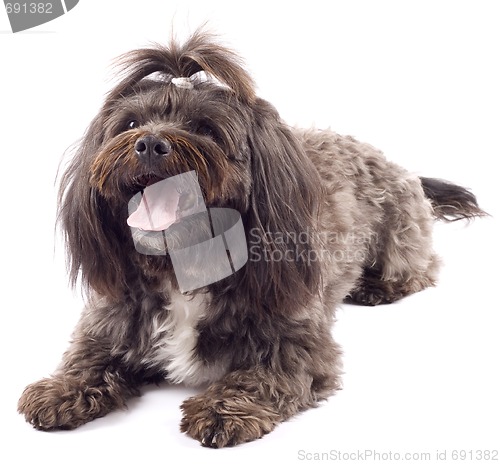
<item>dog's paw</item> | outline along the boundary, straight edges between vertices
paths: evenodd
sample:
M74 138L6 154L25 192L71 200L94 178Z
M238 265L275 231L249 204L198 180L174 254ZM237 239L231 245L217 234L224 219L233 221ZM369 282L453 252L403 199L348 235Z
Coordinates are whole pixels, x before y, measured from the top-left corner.
M213 398L203 395L185 400L181 407L184 414L181 423L181 431L199 441L205 447L219 448L229 446L233 446L260 438L271 431L280 421L278 414L269 408L259 404L253 404L242 398Z
M379 288L371 288L369 289L361 288L358 289L346 298L346 301L361 305L368 306L376 306L382 304L389 304L393 302L389 296L385 293L385 291Z
M54 377L55 378L44 379L28 386L24 391L18 403L18 411L25 416L26 420L36 428L40 430L67 429L73 429L101 415L102 411L102 392L96 388L84 387L64 378Z

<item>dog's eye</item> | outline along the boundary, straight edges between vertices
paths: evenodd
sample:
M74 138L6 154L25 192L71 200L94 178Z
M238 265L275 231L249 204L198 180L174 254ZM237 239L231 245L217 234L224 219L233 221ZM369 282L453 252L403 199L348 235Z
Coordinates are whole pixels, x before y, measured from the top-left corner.
M216 138L216 134L214 130L210 125L205 123L200 123L202 124L199 124L196 130L197 133L201 135L210 137L214 140Z
M139 122L136 120L132 120L127 123L127 130L130 130L135 129L139 127Z

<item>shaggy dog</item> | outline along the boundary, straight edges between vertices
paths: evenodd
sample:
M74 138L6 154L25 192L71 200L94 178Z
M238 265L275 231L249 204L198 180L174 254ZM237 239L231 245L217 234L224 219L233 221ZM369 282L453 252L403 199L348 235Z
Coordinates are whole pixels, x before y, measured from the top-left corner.
M39 430L72 429L121 407L148 382L166 381L206 387L203 393L183 401L181 430L208 447L232 446L262 437L283 421L329 397L341 386L341 351L330 335L336 307L346 300L367 305L390 303L435 284L439 263L430 243L434 219L452 220L484 215L471 192L441 180L417 177L389 161L375 148L330 131L293 129L284 123L272 105L256 96L253 83L234 53L216 44L209 35L198 31L184 44L135 50L121 58L121 81L108 95L61 180L59 216L66 239L72 283L80 279L88 292L87 304L62 361L54 375L27 387L19 402L19 411ZM187 244L186 237L196 237L192 243L201 242L202 221L193 214L185 222L179 213L197 202L177 189L151 200L151 186L186 173L194 173L193 184L203 197L202 209L235 211L244 229L244 263L225 277L186 292L180 288L170 251ZM130 200L138 195L139 210L148 206L163 218L170 207L171 221L160 227L149 227L130 212ZM220 263L203 260L188 269L189 275L207 277ZM171 237L163 252L158 234ZM227 244L227 260L237 261Z

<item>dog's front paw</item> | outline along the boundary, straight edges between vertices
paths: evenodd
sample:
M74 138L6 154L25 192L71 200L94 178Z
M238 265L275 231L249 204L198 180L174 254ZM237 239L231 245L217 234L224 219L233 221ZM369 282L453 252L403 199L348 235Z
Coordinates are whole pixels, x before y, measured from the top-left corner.
M30 423L36 428L40 430L67 429L73 429L93 419L102 415L102 392L96 388L92 388L77 384L71 380L59 377L46 378L28 386L24 391L18 403L18 411L25 415L26 421Z
M228 398L214 398L204 395L200 395L184 401L181 407L184 414L181 424L181 431L186 433L193 438L201 442L202 446L217 448L236 445L257 439L270 432L280 421L279 415L269 407L247 401L243 398L232 397Z

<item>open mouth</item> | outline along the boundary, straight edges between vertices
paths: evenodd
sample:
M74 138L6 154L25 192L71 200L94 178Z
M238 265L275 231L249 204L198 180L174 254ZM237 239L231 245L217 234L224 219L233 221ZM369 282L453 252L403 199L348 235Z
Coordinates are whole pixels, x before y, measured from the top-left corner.
M132 185L132 190L136 193L142 191L147 187L156 183L164 179L164 178L154 174L145 174L134 177Z
M142 176L136 180L138 187L142 187L139 192L135 194L129 202L129 216L126 223L131 227L146 231L152 231L156 232L168 229L173 224L183 218L207 210L202 195L195 171L190 171L182 174L164 179L154 176Z
M129 215L127 222L131 229L135 248L140 254L154 256L164 256L169 255L179 288L182 293L198 289L223 279L236 272L247 262L248 254L242 220L239 212L229 208L206 208L195 170L181 174L154 182L150 179L144 179L147 185L129 201Z

